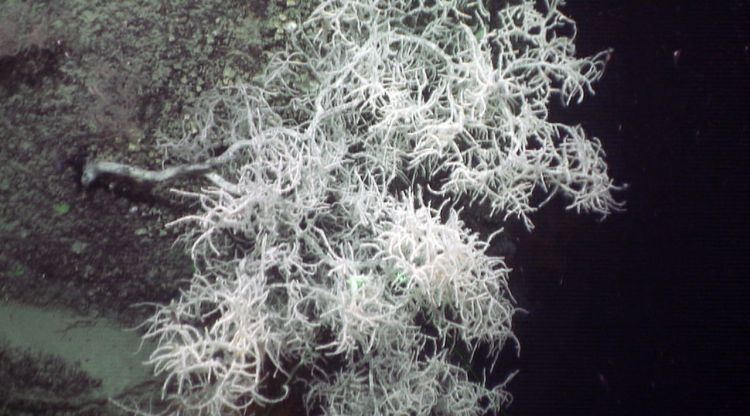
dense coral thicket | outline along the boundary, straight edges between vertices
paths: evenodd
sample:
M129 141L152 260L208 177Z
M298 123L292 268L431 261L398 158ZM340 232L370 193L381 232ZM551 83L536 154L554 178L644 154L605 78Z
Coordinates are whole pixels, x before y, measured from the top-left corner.
M602 73L609 52L585 58L575 57L575 23L559 11L560 1L519 1L499 11L496 27L481 1L451 0L332 0L322 2L306 21L288 24L289 44L255 81L208 94L185 137L161 142L170 159L219 166L210 176L213 186L183 193L199 200L202 210L177 222L185 225L196 270L190 287L169 305L161 306L147 323L147 337L159 343L150 361L164 378L163 393L169 411L218 415L284 400L293 384L301 380L308 411L334 415L406 414L479 415L509 403L505 384L487 386L460 366L481 347L493 363L506 341L514 339L510 323L515 310L507 287L508 269L502 259L486 254L493 235L482 237L468 229L460 219L459 200L485 204L488 215L517 216L531 229L528 214L557 192L570 201L570 208L604 214L621 206L614 200L600 141L586 137L581 128L548 120L548 104L557 95L565 104L582 99ZM425 201L444 200L438 207Z

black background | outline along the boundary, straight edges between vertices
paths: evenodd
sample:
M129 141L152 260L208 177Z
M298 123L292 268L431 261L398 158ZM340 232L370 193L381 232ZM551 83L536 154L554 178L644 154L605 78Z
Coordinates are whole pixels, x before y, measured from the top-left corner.
M615 49L603 79L595 86L596 94L574 108L554 110L555 120L582 124L589 135L602 139L612 177L630 187L617 196L627 201L627 211L597 222L595 217L564 212L565 200L552 203L532 218L537 228L531 233L520 233L510 284L530 314L517 316L514 326L522 346L519 358L510 357L510 367L521 371L508 386L515 399L507 413L515 415L750 415L750 359L750 281L747 250L750 129L750 2L744 1L648 1L570 0L563 10L578 23L578 55L588 55L609 47Z

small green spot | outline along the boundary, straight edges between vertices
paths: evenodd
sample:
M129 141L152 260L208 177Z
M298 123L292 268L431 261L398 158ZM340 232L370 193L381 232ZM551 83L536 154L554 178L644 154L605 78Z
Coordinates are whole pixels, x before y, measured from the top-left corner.
M26 275L27 273L26 269L21 265L18 264L14 264L10 270L9 275L10 277L15 279L20 278Z
M355 291L359 289L365 285L367 281L367 277L362 275L352 275L354 276L350 276L348 280L349 286L352 291Z
M86 249L88 245L89 244L83 243L85 242L75 241L71 246L71 251L74 253L79 255L83 253Z
M59 215L63 215L67 214L70 210L71 209L70 205L64 202L60 202L53 205L53 209L56 214Z
M400 272L396 272L393 278L396 283L401 284L406 284L408 281L408 276L403 272L398 271Z
M477 40L477 41L481 42L485 36L486 32L484 27L481 27L474 33Z

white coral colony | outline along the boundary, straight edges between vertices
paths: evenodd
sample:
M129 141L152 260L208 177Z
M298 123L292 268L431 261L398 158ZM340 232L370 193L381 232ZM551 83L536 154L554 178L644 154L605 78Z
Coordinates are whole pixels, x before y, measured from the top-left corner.
M480 415L507 405L510 399L505 383L490 387L461 366L482 347L493 364L506 341L517 342L510 328L515 309L507 285L509 271L502 259L486 254L492 236L482 238L461 222L459 201L483 202L488 216L517 217L531 229L529 214L539 207L532 193L567 197L571 208L605 215L622 207L610 194L617 188L608 176L599 140L587 137L580 127L548 121L548 102L556 96L566 103L582 100L602 74L609 51L583 58L575 57L575 23L558 10L563 1L517 1L498 12L497 27L489 27L489 14L481 0L331 0L322 2L307 20L289 28L288 48L275 54L258 80L207 94L203 108L196 115L201 127L182 138L162 143L169 156L212 169L212 187L188 193L202 203L202 211L177 221L186 225L195 271L190 287L171 303L160 307L147 323L146 337L159 343L149 361L164 378L162 393L171 413L221 415L284 401L293 386L301 386L308 412L329 415ZM229 149L217 158L210 151L220 145Z

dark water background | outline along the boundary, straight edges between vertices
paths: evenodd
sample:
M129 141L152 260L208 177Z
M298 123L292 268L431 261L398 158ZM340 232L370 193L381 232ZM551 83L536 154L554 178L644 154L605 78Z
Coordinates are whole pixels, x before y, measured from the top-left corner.
M536 231L520 236L513 283L531 313L518 319L516 328L523 347L516 367L522 370L510 386L516 400L509 410L511 415L750 415L748 388L750 313L747 240L750 119L750 1L622 1L569 1L565 9L579 24L578 52L588 54L609 46L615 49L603 80L595 86L597 94L575 108L554 112L558 119L582 123L589 134L603 140L612 177L630 185L620 196L627 201L627 211L598 224L594 219L561 212L562 204L545 208L535 219Z

